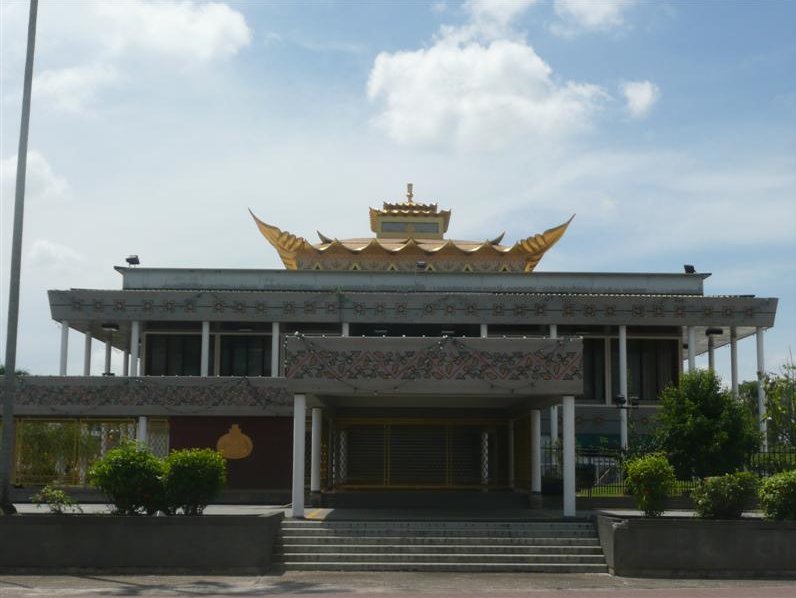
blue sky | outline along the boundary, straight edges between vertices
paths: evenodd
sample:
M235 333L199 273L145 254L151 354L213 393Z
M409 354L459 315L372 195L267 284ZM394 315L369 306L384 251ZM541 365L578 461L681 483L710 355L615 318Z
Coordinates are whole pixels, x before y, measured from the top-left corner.
M545 271L680 271L685 262L711 273L706 292L780 297L776 327L767 333L768 366L775 370L796 343L796 2L670 2L569 0L378 3L350 2L151 2L144 0L50 2L41 0L30 145L19 365L39 374L57 371L59 331L48 315L47 288L118 287L121 281L111 267L133 252L148 266L281 267L277 257L255 230L246 209L289 231L312 239L316 230L339 237L368 235L367 207L400 198L406 181L415 183L416 198L453 209L450 234L457 238L491 238L504 231L510 242L577 216L564 240L541 261ZM2 0L2 134L2 327L5 334L8 260L28 2ZM754 342L740 344L742 378L754 377ZM73 336L69 371L81 372L82 339ZM723 349L718 358L722 374L728 371L729 357Z

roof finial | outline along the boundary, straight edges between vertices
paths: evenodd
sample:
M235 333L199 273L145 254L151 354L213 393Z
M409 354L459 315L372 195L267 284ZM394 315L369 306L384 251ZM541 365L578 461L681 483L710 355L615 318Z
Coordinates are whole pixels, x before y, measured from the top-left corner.
M407 191L406 196L409 203L413 203L413 184L411 183L407 183Z

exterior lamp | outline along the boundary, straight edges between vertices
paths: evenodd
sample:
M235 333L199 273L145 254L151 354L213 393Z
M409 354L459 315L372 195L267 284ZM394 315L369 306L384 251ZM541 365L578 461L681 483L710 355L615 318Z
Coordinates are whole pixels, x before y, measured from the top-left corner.
M131 266L135 266L140 264L140 261L138 255L129 255L126 259L127 264Z
M688 264L684 265L684 270L686 274L695 274L696 272L695 267L692 265Z
M104 323L100 325L102 329L110 334L112 334L119 331L119 325L115 323Z

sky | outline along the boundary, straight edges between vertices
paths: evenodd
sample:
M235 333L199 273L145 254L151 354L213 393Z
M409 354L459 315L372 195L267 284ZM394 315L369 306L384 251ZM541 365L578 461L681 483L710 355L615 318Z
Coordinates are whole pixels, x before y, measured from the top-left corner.
M414 182L415 200L453 209L449 234L456 239L491 239L504 231L509 243L557 225L577 214L565 237L542 261L537 271L614 272L682 272L683 263L712 274L705 286L707 294L752 294L780 299L775 327L766 333L767 369L776 370L796 347L796 2L740 2L612 0L496 0L385 2L229 2L121 0L40 0L35 61L24 236L18 366L40 375L57 373L60 331L49 315L46 289L121 287L121 277L112 268L137 253L143 265L166 267L282 268L278 256L258 233L247 211L295 234L314 240L316 231L338 238L369 236L368 207L402 199L406 183ZM0 48L1 269L0 343L5 347L11 233L28 7L27 1L3 0ZM755 342L739 342L741 380L755 377ZM82 372L82 338L70 335L70 374ZM718 373L729 376L729 350L717 351ZM95 342L94 369L101 370L102 348Z

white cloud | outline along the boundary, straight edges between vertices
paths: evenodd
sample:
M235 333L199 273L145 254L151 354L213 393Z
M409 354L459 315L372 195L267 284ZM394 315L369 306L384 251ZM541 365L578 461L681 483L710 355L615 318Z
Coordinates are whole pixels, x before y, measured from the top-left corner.
M225 4L216 2L200 3L192 1L152 2L141 0L128 0L124 2L97 1L93 3L93 11L100 27L99 31L106 47L116 52L141 50L190 60L205 61L234 54L251 41L251 32L242 14Z
M104 87L115 84L119 78L115 69L111 66L100 64L95 64L50 70L46 70L36 75L33 84L33 90L37 100L42 99L52 102L60 109L69 112L81 112L94 100L98 92Z
M583 32L605 31L625 26L625 12L636 4L638 0L555 0L554 9L561 22L554 23L550 28L554 33L564 36L571 36Z
M27 256L29 265L36 267L57 270L61 271L79 265L85 261L84 256L77 251L67 246L49 241L45 239L37 239L32 244Z
M475 23L491 22L506 27L518 16L529 7L537 3L539 0L468 0L465 5L465 9L470 13L471 17Z
M638 119L645 117L656 103L660 97L660 91L657 85L649 81L624 82L620 87L621 91L625 98L627 110L629 111L631 117Z
M37 99L53 104L60 110L71 112L84 112L102 91L129 80L140 86L141 80L165 68L172 72L177 68L186 72L234 55L251 42L252 34L242 13L221 2L126 0L122 1L86 0L82 2L50 2L42 6L39 15L34 93ZM28 21L26 11L9 11L3 3L3 18L14 22L7 27L13 32L24 31ZM12 52L25 42L20 39L9 45ZM15 64L21 63L21 57L12 55Z
M28 152L26 179L26 203L30 201L37 202L42 202L58 201L66 199L70 196L70 187L66 179L56 174L44 156L34 149ZM9 204L13 204L13 199L15 195L17 156L13 156L1 160L0 165L0 171L2 178L2 196L8 199Z
M443 27L430 48L392 53L382 52L377 56L370 74L367 90L369 100L381 103L376 122L396 142L410 144L452 143L463 147L494 148L502 147L516 139L530 137L549 139L565 136L588 125L606 94L599 86L583 83L557 80L552 70L527 42L512 35L510 21L532 2L473 2L466 4L473 20L462 27Z

